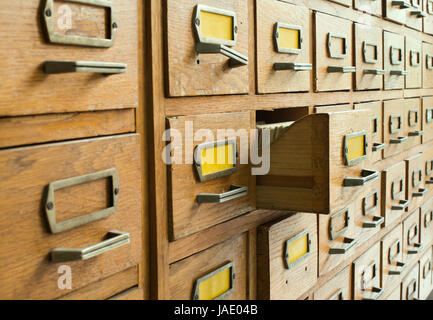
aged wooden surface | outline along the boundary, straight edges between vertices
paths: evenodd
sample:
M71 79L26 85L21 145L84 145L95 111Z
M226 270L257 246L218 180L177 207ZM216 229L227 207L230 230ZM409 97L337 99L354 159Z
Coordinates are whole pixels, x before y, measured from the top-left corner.
M334 277L326 283L324 284L314 292L314 300L330 300L333 296L335 300L351 300L352 290L352 285L351 270L350 266L348 266L341 271ZM338 293L338 294L335 298L334 296ZM338 292L341 290L341 293Z
M143 300L144 296L143 291L143 289L136 287L129 289L119 294L109 298L109 300Z
M58 287L58 264L51 262L48 254L52 248L82 248L99 243L109 230L118 230L130 233L131 243L88 260L66 263L72 270L72 290L80 289L84 286L136 265L141 260L141 243L142 239L141 220L141 194L139 147L138 135L125 135L120 136L5 150L0 152L1 182L2 196L0 203L2 214L0 222L2 226L1 237L0 264L1 296L6 299L50 299L58 297L67 293ZM49 231L44 209L44 198L48 183L59 180L104 170L116 167L119 183L119 200L116 213L108 218L58 234L53 234ZM81 208L76 206L81 202L80 193L74 193L66 188L64 192L70 191L69 197L70 201L69 212L79 215ZM99 194L93 192L86 197L94 203L100 202L101 197L107 197L105 192ZM56 200L55 205L59 204L60 197Z
M370 294L374 296L375 294L370 290L374 287L377 288L381 288L381 276L380 253L380 245L381 244L377 243L372 246L352 263L353 287L353 300L360 300ZM362 283L364 278L365 283L369 283L371 285L365 287ZM375 263L375 271L372 270L371 265L373 263Z

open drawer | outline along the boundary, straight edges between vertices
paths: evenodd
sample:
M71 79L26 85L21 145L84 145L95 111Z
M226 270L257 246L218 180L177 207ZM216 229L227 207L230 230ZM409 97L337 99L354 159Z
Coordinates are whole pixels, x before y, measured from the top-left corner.
M270 169L267 175L257 176L257 207L267 209L276 209L327 214L343 208L350 202L360 197L370 183L379 177L379 173L370 167L371 147L369 143L371 139L371 121L367 110L353 110L352 111L325 113L308 115L294 122L275 124L258 125L262 139L266 138L267 133L270 133Z

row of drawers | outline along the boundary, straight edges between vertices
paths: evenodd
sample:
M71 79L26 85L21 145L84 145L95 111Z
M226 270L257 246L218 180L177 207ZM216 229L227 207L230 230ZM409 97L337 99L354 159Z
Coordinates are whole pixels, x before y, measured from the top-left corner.
M421 88L433 88L433 43L427 43L414 37L397 34L320 12L313 12L307 8L273 0L257 1L256 27L257 69L257 93L278 93L310 91L312 83L316 92L350 90L355 82L355 90ZM168 93L169 97L249 93L248 68L248 24L247 3L243 1L222 1L219 8L207 7L192 0L174 1L168 0L167 5L167 43ZM229 28L222 17L234 19L233 27L236 32L229 32L222 27Z
M99 138L0 150L0 213L0 299L55 299L127 270L128 277L131 287L139 283L138 266L141 262L143 229L142 224L140 141L138 134L131 134ZM121 286L121 277L113 277L118 283L107 287L114 288L113 295Z
M425 228L417 209L378 242L354 260L349 256L345 257L344 262L353 262L314 292L314 298L322 300L331 299L377 299L389 295L400 282L412 288L413 284L407 279L414 274L405 267L419 260L421 268L420 286L415 289L422 288L420 295L423 299L433 289L432 278L432 223ZM335 255L324 255L324 247L329 248L322 230L321 221L317 222L317 215L297 212L259 227L257 231L257 290L259 299L298 299L316 285L322 264L334 259ZM169 283L170 299L193 299L197 300L220 299L248 299L248 283L247 268L248 254L256 254L248 250L248 234L242 234L171 265L169 269ZM433 197L428 210L433 210ZM416 274L418 282L418 268Z

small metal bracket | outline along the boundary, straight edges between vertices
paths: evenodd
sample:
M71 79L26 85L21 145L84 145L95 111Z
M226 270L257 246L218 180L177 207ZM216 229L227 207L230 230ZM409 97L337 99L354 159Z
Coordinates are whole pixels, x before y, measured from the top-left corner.
M308 71L312 70L312 64L306 63L275 63L274 66L274 70L279 71L283 70L302 71Z
M363 296L362 300L378 300L382 295L384 291L382 288L374 287L372 287L371 290L371 294L368 296Z
M343 290L341 288L331 296L327 299L330 301L335 300L344 300Z
M285 23L277 22L274 26L273 36L275 49L278 53L296 54L300 54L302 52L303 42L303 31L301 26L290 25ZM285 29L292 30L296 30L299 34L298 41L298 45L299 49L289 48L285 48L280 46L280 36L279 32L280 28Z
M46 0L42 15L44 20L49 40L52 43L83 46L98 47L106 48L114 46L118 24L116 21L114 10L114 6L111 2L100 0L63 0L63 2L75 3L105 8L109 9L110 13L109 29L110 39L105 39L85 37L80 36L62 35L55 32L54 24L57 22L53 14L54 10L54 0Z
M362 227L365 228L375 228L383 224L384 222L384 217L378 216L373 216L372 219L372 221L367 222L363 222Z
M411 128L412 127L416 126L419 122L419 114L417 110L409 110L408 115L408 124ZM412 117L413 113L415 115L415 119L413 122Z
M385 143L373 143L372 151L375 152L385 149L386 145Z
M389 275L401 275L403 273L407 266L407 264L399 261L395 262L395 268L389 268Z
M348 45L347 36L342 34L331 33L327 33L327 44L328 54L330 58L340 59L344 59L347 55L348 49ZM341 53L335 53L335 52L332 47L332 38L342 39L343 41L343 47L342 45L343 52Z
M392 204L391 209L392 210L405 210L408 206L410 203L410 201L408 200L402 199L398 201L398 204Z
M423 270L423 279L427 279L427 276L431 273L432 269L432 262L431 258L429 258L424 265Z
M410 254L417 254L421 251L423 247L421 243L416 242L416 239L419 234L418 226L419 225L415 224L408 229L407 234L407 242L408 246L407 253Z
M113 74L126 73L127 64L120 63L106 62L75 61L46 61L44 64L44 70L46 74L78 73L92 73Z
M416 169L412 171L412 187L416 188L417 187L421 184L423 178L423 174L421 169Z
M408 285L406 289L407 300L416 300L415 296L417 292L417 287L418 283L417 279L412 279L410 283ZM412 291L411 289L412 287Z
M427 13L423 12L425 11L419 10L414 10L410 12L411 15L415 15L416 17L421 19L427 17Z
M428 176L433 173L433 159L429 159L431 160L426 160L426 164L425 168L426 176Z
M296 265L304 260L310 255L311 249L311 244L310 233L306 230L286 241L285 244L284 260L286 269L290 270L291 269ZM290 263L289 248L290 244L299 239L305 236L306 235L307 237L307 243L308 247L307 248L307 252L301 257Z
M392 6L399 6L400 9L407 9L411 7L411 3L407 1L401 0L393 0L392 2Z
M119 194L118 177L117 179L116 169L112 168L107 170L102 171L85 175L57 181L49 183L47 190L47 194L45 204L45 210L51 232L55 234L69 230L108 217L116 212ZM59 222L56 221L56 210L54 192L61 189L91 182L110 177L112 181L112 206L108 208L95 212L73 218L65 221Z
M352 187L363 186L369 182L376 180L379 176L379 172L374 170L361 169L361 177L348 177L344 178L343 185L345 187Z
M402 70L391 70L390 73L390 75L397 76L406 76L410 73L408 71Z
M426 123L431 123L433 120L433 108L427 108L426 111Z
M235 264L234 262L230 262L215 270L196 280L194 285L193 294L192 300L199 300L199 296L200 284L220 273L228 269L230 269L230 286L229 290L226 291L220 295L214 298L213 300L222 300L224 299L233 293L235 285Z
M75 261L86 260L117 248L130 243L130 233L114 230L107 233L107 239L97 244L82 249L60 248L55 248L50 251L51 259L54 263Z
M362 48L363 53L363 57L364 63L371 64L375 64L378 62L379 56L379 52L378 45L375 43L371 42L363 41L363 50ZM367 47L373 47L374 49L374 57L372 58L368 58L367 55Z
M198 204L221 203L235 199L248 195L248 187L244 186L230 185L230 191L219 194L204 193L197 195L197 200Z

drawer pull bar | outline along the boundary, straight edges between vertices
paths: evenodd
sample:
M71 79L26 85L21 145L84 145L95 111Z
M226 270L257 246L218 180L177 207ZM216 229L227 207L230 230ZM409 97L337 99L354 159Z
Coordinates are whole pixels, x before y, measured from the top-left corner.
M197 201L199 204L210 203L221 203L238 198L248 195L248 187L244 186L240 186L232 185L230 187L230 191L224 193L218 194L205 193L197 195Z
M85 175L52 182L48 185L47 194L45 204L45 209L50 229L53 234L65 231L108 217L116 212L119 194L118 178L117 177L116 169L112 168L107 170L97 172ZM109 177L111 177L112 184L112 206L108 208L81 216L76 217L65 221L59 222L56 221L55 200L54 192L57 190L86 183Z
M413 192L413 197L422 197L426 195L427 191L427 189L423 188L419 188L417 192Z
M361 172L361 177L359 178L349 177L344 179L343 185L346 187L361 186L363 186L369 182L373 181L379 177L379 172L374 170L369 170L363 169Z
M386 145L385 143L374 143L372 149L373 152L375 152L385 149Z
M408 254L418 254L422 249L423 248L422 244L418 243L413 243L409 246L408 247Z
M130 234L126 232L111 230L107 234L108 239L103 241L99 243L82 249L68 248L58 248L52 249L50 253L52 261L56 263L61 262L75 261L86 260L117 248L130 243Z
M410 132L409 131L409 136L420 136L424 135L424 131L418 130Z
M408 200L401 199L403 200L399 200L399 204L394 204L391 206L391 210L405 210L410 203L410 201Z
M406 9L411 7L411 6L410 2L409 2L402 0L396 0L392 1L392 6L399 6L401 10L402 9Z
M386 71L381 69L367 69L362 73L366 74L379 75L385 75Z
M274 70L278 70L276 71L283 70L304 71L308 71L312 70L312 64L304 63L275 63L274 66Z
M344 254L346 253L357 244L357 240L355 239L344 237L343 242L346 245L340 248L331 247L329 253L330 254Z
M408 71L402 70L391 70L390 73L391 75L398 76L404 76L408 75Z
M372 286L371 291L372 289L371 294L370 294L367 296L363 296L362 300L378 300L382 295L384 291L382 288L374 287L373 288Z
M427 17L427 14L421 10L414 10L413 12L412 10L410 14L412 15L416 15L417 18L423 18Z
M203 54L221 54L229 58L229 66L232 68L248 65L248 57L247 57L228 47L222 44L202 43L196 43L196 52Z
M75 73L92 73L113 74L126 73L127 64L122 63L104 62L78 61L46 61L44 64L44 69L45 73L50 74Z
M390 140L390 144L400 144L408 141L408 137L399 137L397 138L391 138Z
M339 66L328 66L327 71L329 73L352 73L356 72L356 68L352 66L341 67Z
M362 226L364 228L376 228L378 226L382 225L384 222L384 217L377 216L373 216L371 222L364 222Z
M402 262L397 261L396 264L395 268L389 270L389 275L401 275L404 271L406 268L407 264Z
M427 184L433 184L433 177L430 177L429 179L424 182Z

